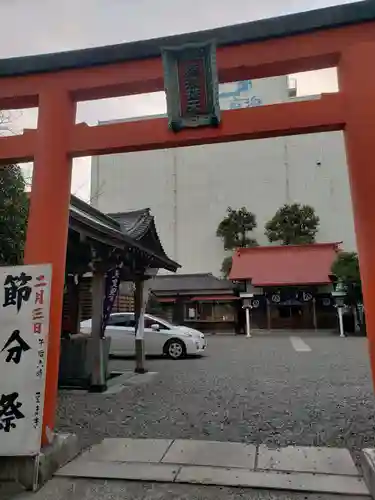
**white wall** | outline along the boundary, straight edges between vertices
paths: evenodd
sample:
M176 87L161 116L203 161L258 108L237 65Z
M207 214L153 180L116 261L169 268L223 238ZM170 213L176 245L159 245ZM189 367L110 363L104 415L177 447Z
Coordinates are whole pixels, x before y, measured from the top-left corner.
M290 166L290 189L292 200L312 205L321 219L318 240L323 242L334 241L343 241L343 248L349 251L356 249L351 199L343 134L342 132L331 132L333 133L315 134L290 137L287 142L288 146L288 155Z
M236 208L245 206L257 215L258 227L254 234L260 244L267 244L264 234L264 225L282 204L295 201L313 205L321 220L318 241L343 241L345 250L355 249L355 242L345 152L341 133L325 133L311 135L199 146L193 147L105 156L94 158L92 172L92 204L104 212L117 212L150 207L155 217L160 237L167 253L182 264L183 273L210 272L219 275L224 252L221 240L215 236L217 226L222 219L228 206ZM286 100L287 92L286 80L282 77L261 82L255 80L247 96L240 95L241 100L255 95L264 104ZM233 107L228 101L221 106Z

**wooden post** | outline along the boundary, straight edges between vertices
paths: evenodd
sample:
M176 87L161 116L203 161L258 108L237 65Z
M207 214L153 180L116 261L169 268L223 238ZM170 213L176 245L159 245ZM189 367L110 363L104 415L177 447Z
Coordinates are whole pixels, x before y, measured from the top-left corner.
M144 330L144 317L145 311L144 288L144 280L137 280L135 283L135 319L136 323L135 346L135 357L136 361L135 372L141 374L148 372L145 367L145 353Z
M266 300L267 308L267 328L270 332L271 328L271 317L270 304L269 299Z
M72 101L68 92L50 86L44 88L39 97L38 130L36 137L34 165L24 262L30 264L51 263L52 267L51 299L45 396L43 415L42 445L47 445L52 441L55 422L60 354L61 329L68 229L72 163L72 159L67 155L72 128L75 122L75 105Z
M315 331L317 331L317 321L316 304L316 299L314 296L312 300L313 314L313 323Z
M103 311L103 304L105 292L105 273L101 263L96 263L93 274L92 283L92 316L91 351L92 361L91 365L92 369L90 392L103 392L107 389L106 382L106 377L104 363L103 340L104 332L102 331Z
M75 334L79 333L80 329L80 280L76 281L76 275L69 277L68 285L70 317L71 317L71 333Z
M372 153L375 142L375 89L374 85L375 71L374 61L375 43L352 43L343 53L338 66L338 71L340 90L344 98L345 120L346 118L345 138L356 235L366 318L366 326L373 380L375 385L375 261L374 257L375 245L375 202L374 198L375 188L375 171L372 165Z

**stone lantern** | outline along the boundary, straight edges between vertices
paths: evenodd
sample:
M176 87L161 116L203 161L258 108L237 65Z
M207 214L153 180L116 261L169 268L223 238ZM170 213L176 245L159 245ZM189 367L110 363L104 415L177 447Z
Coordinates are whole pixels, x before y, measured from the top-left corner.
M251 293L240 293L240 297L242 300L243 305L242 306L244 310L245 308L246 318L246 336L247 338L251 338L251 330L250 311L251 307L252 309L252 305L251 301L255 294Z
M343 338L345 337L344 331L343 318L343 311L345 303L346 292L346 288L342 280L337 280L334 291L332 292L332 296L335 302L336 309L337 307L339 323L340 337Z

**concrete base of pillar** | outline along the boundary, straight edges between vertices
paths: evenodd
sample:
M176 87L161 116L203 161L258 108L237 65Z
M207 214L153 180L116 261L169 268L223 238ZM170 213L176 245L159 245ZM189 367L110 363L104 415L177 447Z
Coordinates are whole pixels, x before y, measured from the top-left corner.
M77 456L80 451L77 435L72 434L56 434L52 444L42 449L39 455L31 457L0 457L0 481L13 481L22 485L25 489L35 491L39 488L49 479L50 479L57 470Z
M375 449L368 448L362 450L361 462L363 474L364 479L367 486L373 499L375 499Z
M135 373L143 374L147 372L147 370L145 367L145 348L144 339L136 339L135 342L135 354L136 362Z
M107 384L101 384L99 385L90 385L89 390L89 392L94 393L102 393L104 392L108 389Z
M145 368L140 367L136 367L134 371L135 373L140 374L144 374L148 372L149 371Z

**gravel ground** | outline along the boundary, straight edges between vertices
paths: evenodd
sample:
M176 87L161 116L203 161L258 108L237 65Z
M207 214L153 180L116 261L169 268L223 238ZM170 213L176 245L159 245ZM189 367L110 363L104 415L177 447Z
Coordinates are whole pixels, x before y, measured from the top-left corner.
M365 339L361 338L315 337L303 337L312 352L295 352L288 337L268 336L251 338L218 336L209 338L208 354L203 358L172 361L165 359L148 360L147 365L150 370L159 372L157 377L147 385L128 387L121 393L109 396L90 394L61 394L58 413L58 426L60 430L78 433L84 447L105 437L184 438L255 443L265 443L271 445L306 445L347 447L352 450L375 445L375 407ZM117 359L110 362L113 370L131 369L134 361Z

